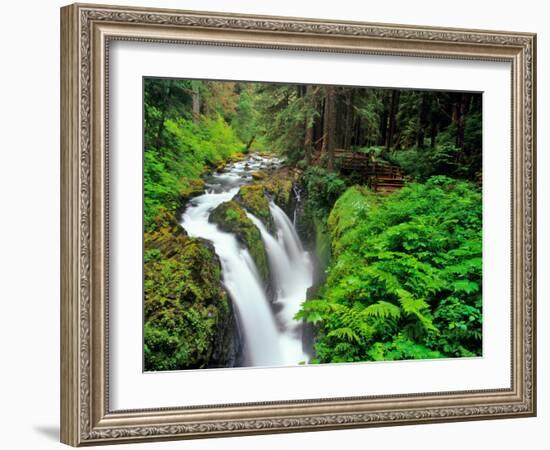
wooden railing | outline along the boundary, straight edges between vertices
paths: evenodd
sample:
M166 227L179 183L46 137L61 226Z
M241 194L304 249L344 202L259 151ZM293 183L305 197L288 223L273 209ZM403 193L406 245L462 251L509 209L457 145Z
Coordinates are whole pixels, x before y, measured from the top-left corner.
M369 177L402 179L402 173L399 167L387 163L376 161L372 158L362 153L348 151L337 149L335 152L335 160L338 167L344 171L351 171L359 173L364 176Z

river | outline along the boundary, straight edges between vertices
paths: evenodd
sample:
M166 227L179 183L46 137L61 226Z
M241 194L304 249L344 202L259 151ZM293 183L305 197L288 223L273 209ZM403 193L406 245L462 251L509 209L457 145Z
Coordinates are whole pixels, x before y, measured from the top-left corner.
M293 223L282 209L271 201L270 209L276 233L271 234L257 217L249 213L247 215L260 231L267 252L274 295L272 303L268 298L265 286L247 249L241 245L233 234L221 231L217 225L209 222L210 213L221 203L231 200L242 186L253 182L252 172L271 169L280 165L280 160L252 154L244 160L230 164L221 172L208 177L204 194L192 199L182 216L181 224L190 236L200 237L211 241L221 262L223 283L234 305L243 341L243 355L240 366L287 366L308 362L309 356L304 349L303 324L293 318L306 296L306 292L312 283L313 270L309 254L304 249Z

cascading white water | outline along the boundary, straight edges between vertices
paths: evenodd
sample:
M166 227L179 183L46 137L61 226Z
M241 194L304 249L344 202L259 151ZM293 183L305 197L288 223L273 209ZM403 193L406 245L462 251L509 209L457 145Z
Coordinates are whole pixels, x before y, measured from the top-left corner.
M285 247L290 254L292 261L299 261L304 259L304 251L300 240L293 225L290 221L288 217L281 208L277 206L274 202L270 202L270 211L276 226L277 232L280 240L284 243Z
M296 185L293 186L293 191L296 203L296 205L293 212L293 218L292 223L294 227L297 225L297 216L299 207L301 200L301 194L300 190Z
M300 328L300 323L294 320L294 316L299 309L301 304L305 299L305 293L312 283L312 268L308 254L303 249L295 230L286 214L274 203L270 201L270 209L275 225L277 237L272 236L262 222L249 213L249 217L260 230L268 256L276 290L276 302L282 307L278 314L285 330L291 333Z
M240 186L251 180L250 172L279 162L275 160L252 155L246 161L235 163L222 173L214 175L207 185L207 193L193 199L182 217L182 225L189 235L203 238L212 242L221 262L224 284L236 309L244 336L245 365L264 366L296 365L309 359L302 349L301 323L292 319L305 299L307 288L312 284L312 270L308 255L304 250L293 226L286 214L274 202L269 204L278 237L273 237L255 216L248 214L261 233L269 260L276 296L275 303L281 308L276 315L273 311L255 265L248 251L240 246L235 236L222 231L208 220L211 212L220 204L233 198Z
M193 200L193 205L187 209L183 216L182 224L190 236L202 237L212 242L221 262L224 284L237 310L244 330L247 353L247 363L251 365L267 365L281 360L278 338L278 330L267 301L263 287L254 264L247 250L240 247L236 238L232 234L221 232L216 225L208 222L208 218L211 211L222 202L230 200L236 193L238 189L234 188L227 192L217 194L213 193L205 194Z

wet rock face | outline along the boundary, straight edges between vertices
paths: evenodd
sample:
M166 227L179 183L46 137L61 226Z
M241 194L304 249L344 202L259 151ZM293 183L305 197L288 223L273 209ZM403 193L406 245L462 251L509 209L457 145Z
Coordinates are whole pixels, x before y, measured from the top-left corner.
M214 209L210 215L209 221L218 225L221 230L234 234L240 243L244 245L249 251L251 256L255 263L260 276L265 284L268 284L270 278L268 262L266 251L261 236L260 232L248 217L244 209L234 200L232 200L221 204ZM269 215L269 206L266 199L267 210Z
M250 176L255 180L263 180L263 179L267 178L268 175L266 171L258 170L256 171L254 171L250 172Z
M239 190L238 194L235 197L235 201L237 202L245 209L255 216L272 232L274 228L274 226L269 207L269 202L264 192L264 187L262 183L253 184L242 186Z
M211 367L231 367L239 357L241 347L230 299L222 286L220 262L210 243L204 240L190 237L176 224L170 221L159 220L163 225L154 232L145 234L144 271L144 347L145 371L193 369Z
M237 315L233 309L233 305L228 297L227 302L229 313L225 315L225 320L218 321L212 345L212 351L210 360L208 366L210 368L223 368L239 366L239 362L243 355L243 338L240 333L240 329L237 323Z
M289 215L292 217L295 205L294 187L299 181L301 173L297 170L287 167L277 168L274 170L267 170L252 172L253 183L241 187L235 199L242 207L259 218L270 231L273 231L274 226L269 209L269 199L271 199Z
M270 194L276 204L284 210L287 214L291 214L292 206L292 194L293 180L288 178L280 178L273 176L264 183L264 187L266 191Z
M295 169L288 167L283 167L278 169L267 179L263 183L265 191L272 197L274 202L287 213L288 217L292 217L295 205L294 186L300 182L301 172Z

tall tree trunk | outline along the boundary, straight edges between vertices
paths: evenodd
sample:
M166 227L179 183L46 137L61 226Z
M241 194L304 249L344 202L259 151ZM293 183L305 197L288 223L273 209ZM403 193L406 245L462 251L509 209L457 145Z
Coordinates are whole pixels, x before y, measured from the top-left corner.
M251 146L253 143L255 139L255 135L253 135L250 139L246 145L245 150L247 152L249 151Z
M336 97L335 88L332 86L325 86L325 100L324 123L324 135L322 152L327 158L327 168L332 171L334 168L335 133L336 131Z
M482 95L473 95L472 98L471 105L471 109L474 111L482 112Z
M312 161L317 159L316 155L320 153L321 151L323 141L324 125L323 113L324 109L324 104L322 100L316 100L316 106L315 108L318 113L314 119L313 127L312 152Z
M199 121L200 115L200 95L198 86L195 84L192 89L192 112L193 120L195 123Z
M162 154L161 150L163 143L162 134L164 129L164 125L166 118L168 100L171 95L171 84L168 84L168 87L164 90L162 104L162 109L160 114L160 118L156 134L156 147L159 151L160 154Z
M313 128L314 124L313 118L310 111L306 112L305 125L304 151L306 165L310 166L312 158L313 134L314 130ZM313 88L311 85L307 85L305 94L308 99L311 97Z
M432 113L430 131L430 146L432 149L435 148L437 136L438 128L436 119L436 115Z
M326 92L327 88L325 88L325 94L323 100L323 106L322 119L323 127L322 136L321 157L326 159L327 152L328 130L328 118L327 120L328 114L327 115L328 107L328 98Z
M459 95L456 111L456 121L457 129L456 142L456 146L462 149L464 148L464 132L465 124L464 122L466 110L467 94L463 93Z
M386 143L386 153L392 148L394 139L393 139L396 129L396 121L397 113L399 108L399 104L400 90L392 90L390 106L389 118L389 122Z
M343 142L342 149L350 149L351 145L353 118L353 111L354 91L352 90L346 95L345 112L345 120L343 133Z
M421 104L419 110L419 126L417 136L417 147L424 148L425 144L425 131L427 127L428 123L429 103L429 97L430 93L426 92L422 92L421 97Z
M312 151L313 137L313 124L307 124L307 121L306 124L305 132L304 147L304 151L305 161L307 165L310 165L312 160L312 155L313 149Z
M388 121L390 113L391 105L390 106L391 100L391 93L386 93L384 90L382 100L384 108L380 120L380 135L379 146L386 146L387 142L388 126Z

